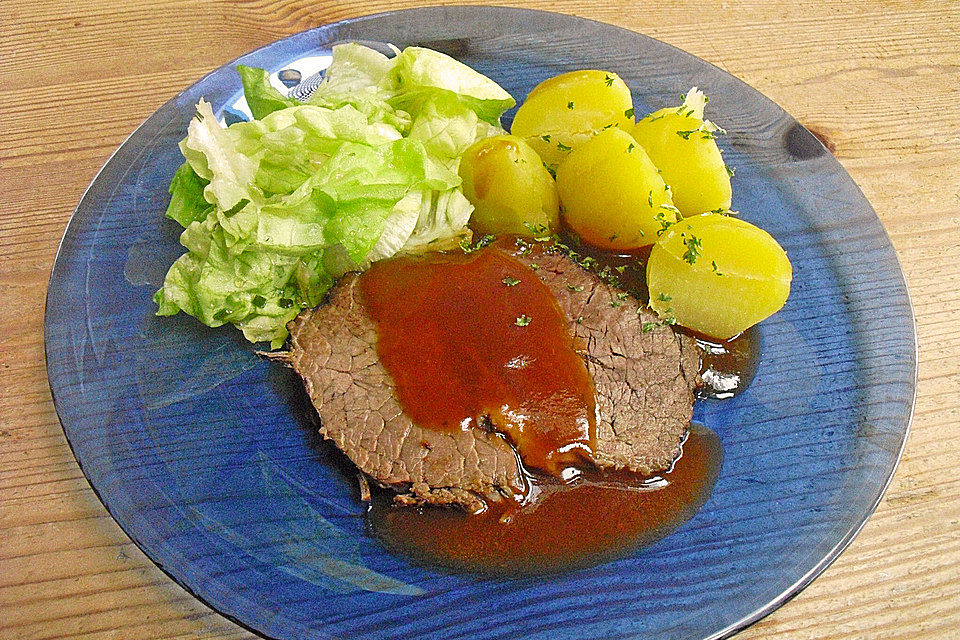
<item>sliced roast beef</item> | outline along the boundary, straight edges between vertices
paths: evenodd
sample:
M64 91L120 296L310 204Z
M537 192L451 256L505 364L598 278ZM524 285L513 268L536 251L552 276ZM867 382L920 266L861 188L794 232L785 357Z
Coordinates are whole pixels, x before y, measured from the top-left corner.
M291 324L290 363L303 379L309 395L321 418L320 434L334 442L361 470L381 485L394 489L402 503L456 504L478 511L487 501L516 496L526 490L517 452L501 433L477 428L450 433L419 427L405 415L395 393L391 376L377 358L377 327L364 310L357 274L348 274L330 291L323 306L303 312ZM575 263L563 253L538 250L515 256L549 287L569 321L569 331L581 348L598 397L594 461L599 467L651 474L666 469L675 460L692 415L693 391L698 382L698 355L693 341L662 325L646 307Z

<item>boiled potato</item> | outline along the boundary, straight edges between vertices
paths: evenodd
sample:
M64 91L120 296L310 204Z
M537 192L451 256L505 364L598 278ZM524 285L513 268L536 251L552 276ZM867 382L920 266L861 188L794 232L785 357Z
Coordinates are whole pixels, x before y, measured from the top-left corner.
M510 132L527 140L547 165L555 168L569 152L605 128L616 127L628 129L634 124L632 97L629 89L619 76L611 72L599 70L581 70L563 74L544 81L532 90L517 112Z
M711 213L686 218L670 227L652 248L647 267L647 278L650 296L650 305L662 318L714 338L729 339L778 311L784 304L789 294L792 277L792 268L785 252L771 235L762 229L734 217Z
M611 128L598 134L570 153L557 170L557 184L565 221L585 241L597 247L615 250L630 250L651 244L657 240L658 233L677 219L670 193L655 167L643 150L629 134L619 128Z
M659 110L641 119L632 129L632 134L662 173L664 181L671 187L674 204L685 217L718 210L727 211L731 204L731 188L730 177L715 139L718 128L703 119L704 95L695 88L688 94L683 106Z
M548 234L557 231L559 222L557 189L553 179L534 150L521 139L510 135L503 135L483 139L475 143L464 152L459 167L459 175L463 181L463 193L475 208L469 225L480 234L514 234L532 236Z

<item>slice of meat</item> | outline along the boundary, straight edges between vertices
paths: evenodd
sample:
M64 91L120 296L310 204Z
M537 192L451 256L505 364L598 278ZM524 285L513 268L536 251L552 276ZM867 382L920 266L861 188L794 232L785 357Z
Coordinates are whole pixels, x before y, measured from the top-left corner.
M404 414L394 392L393 380L377 358L375 325L363 310L357 274L348 274L331 290L323 306L302 313L289 325L291 336L290 363L303 379L309 395L321 418L320 434L334 442L364 472L381 484L397 491L400 503L458 504L472 510L483 509L485 499L494 501L524 493L525 483L516 452L501 434L477 429L449 434L417 426ZM650 474L668 468L677 455L692 415L693 391L698 381L698 355L693 341L658 323L657 318L635 299L615 289L562 254L536 251L516 257L529 266L536 265L534 273L552 290L569 321L570 332L585 345L584 356L597 391L597 446L593 456L598 466Z

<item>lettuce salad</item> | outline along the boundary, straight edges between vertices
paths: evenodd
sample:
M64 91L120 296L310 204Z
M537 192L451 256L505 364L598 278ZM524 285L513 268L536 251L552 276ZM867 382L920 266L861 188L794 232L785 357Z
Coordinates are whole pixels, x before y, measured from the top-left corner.
M269 341L275 349L287 338L286 324L304 308L316 306L327 289L342 274L403 251L443 245L462 235L473 208L462 194L457 169L461 153L477 139L504 133L499 118L515 101L497 83L442 53L412 46L390 58L370 48L347 43L336 47L323 82L307 102L297 102L274 89L265 70L239 66L245 97L254 119L221 127L208 103L201 100L180 147L185 161L172 178L167 216L185 227L179 240L188 251L169 268L162 288L154 295L159 315L190 314L212 328L231 322L252 342Z

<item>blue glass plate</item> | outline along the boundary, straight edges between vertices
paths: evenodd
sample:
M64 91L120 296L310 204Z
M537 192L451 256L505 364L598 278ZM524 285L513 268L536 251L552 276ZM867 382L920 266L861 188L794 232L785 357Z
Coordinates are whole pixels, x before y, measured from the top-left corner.
M113 517L157 565L196 596L240 624L272 638L390 638L696 639L724 637L765 615L803 588L841 552L872 513L893 473L908 430L915 392L916 342L910 303L897 259L877 216L840 165L809 132L769 100L727 73L670 46L625 30L569 16L505 8L423 8L362 18L317 28L269 45L235 61L279 71L307 58L314 66L336 41L357 40L427 46L447 52L488 75L520 99L538 82L557 73L584 67L616 70L632 89L638 114L673 104L694 84L711 95L710 117L731 132L720 141L729 164L736 167L733 208L774 235L790 254L795 270L792 295L782 311L761 325L762 355L756 379L746 392L733 400L698 402L694 417L721 435L726 455L714 494L696 516L668 538L616 562L555 577L496 580L424 569L389 553L364 533L364 518L352 482L315 441L314 414L291 371L257 358L235 329L208 330L190 317L155 318L151 295L180 251L177 224L164 219L169 179L182 160L177 146L201 96L222 110L239 99L240 85L232 63L218 69L163 106L120 147L89 187L66 231L50 282L45 325L48 373L61 422L82 469Z

